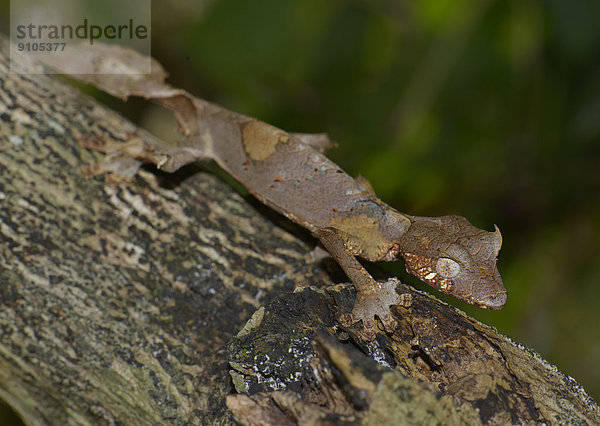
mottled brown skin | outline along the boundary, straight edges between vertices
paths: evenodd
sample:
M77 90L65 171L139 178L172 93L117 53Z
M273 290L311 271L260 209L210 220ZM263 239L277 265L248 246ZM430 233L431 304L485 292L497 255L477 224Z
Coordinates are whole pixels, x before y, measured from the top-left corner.
M507 295L496 265L496 260L503 239L497 226L494 232L488 232L472 226L464 217L451 215L434 218L414 217L410 215L411 225L399 244L408 272L443 292L474 305L490 309L501 309L506 302Z
M499 229L489 232L473 227L464 217L446 216L435 218L412 216L400 213L380 200L364 179L353 179L321 153L324 145L322 135L296 135L199 99L182 90L171 88L163 82L164 75L159 71L147 80L130 80L124 75L121 83L111 80L109 85L95 79L93 83L111 93L140 96L154 100L174 110L179 123L187 137L175 147L151 145L139 139L118 148L104 148L112 154L103 169L119 173L120 168L130 173L131 165L125 159L133 157L141 161L152 162L165 171L173 171L186 164L201 159L212 159L243 185L259 200L312 232L345 271L357 289L357 300L352 313L341 318L344 323L349 325L362 319L368 339L373 337L375 315L390 329L394 324L389 311L389 305L408 303L396 293L394 279L384 283L377 283L355 258L359 257L374 262L404 259L407 271L441 291L473 304L490 309L502 309L506 300L506 293L496 266L496 260L502 241Z

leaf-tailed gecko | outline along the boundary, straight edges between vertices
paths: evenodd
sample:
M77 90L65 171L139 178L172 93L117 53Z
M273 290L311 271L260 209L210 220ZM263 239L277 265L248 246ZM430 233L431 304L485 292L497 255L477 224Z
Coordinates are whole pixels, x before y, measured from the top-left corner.
M112 76L87 75L81 78L112 94L123 97L135 95L151 99L172 109L185 136L177 146L151 144L138 138L129 143L115 147L93 145L112 154L97 171L119 169L119 161L134 158L140 161L155 163L160 170L173 171L188 163L203 159L212 159L262 202L313 233L343 269L355 286L358 295L352 312L341 317L342 323L349 325L362 320L367 338L373 337L374 318L378 317L387 328L395 326L389 307L402 301L396 290L396 279L378 283L358 261L357 257L371 262L404 260L408 272L441 291L471 304L490 309L501 309L508 298L495 262L503 240L498 228L491 232L476 228L461 216L422 217L403 214L381 201L364 180L355 180L313 146L323 140L319 137L289 133L263 122L231 111L193 96L185 91L173 88L164 83L165 74L157 63L153 63L153 74L141 77L128 75ZM131 68L134 52L107 47L103 58L96 55L94 64L121 61ZM76 54L67 61L71 64L80 59Z

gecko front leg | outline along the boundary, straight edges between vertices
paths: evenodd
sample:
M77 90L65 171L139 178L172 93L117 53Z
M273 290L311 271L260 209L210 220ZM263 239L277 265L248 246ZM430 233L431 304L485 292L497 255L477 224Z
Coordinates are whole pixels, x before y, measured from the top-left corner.
M79 146L103 152L107 154L103 160L86 168L86 175L91 176L107 173L113 174L116 181L133 178L142 164L154 164L159 169L169 172L173 172L185 165L198 160L209 159L210 155L198 147L203 146L195 141L182 141L173 146L147 140L135 133L126 141L99 140L87 135L79 139Z
M375 336L375 317L379 318L386 330L392 332L398 324L390 313L390 306L399 304L404 305L411 304L404 295L398 295L396 291L397 279L392 278L385 282L377 282L346 247L343 240L333 228L320 228L317 233L318 238L329 253L345 272L356 288L356 300L352 312L348 314L341 314L339 320L346 327L362 320L364 329L361 335L368 341L373 340Z

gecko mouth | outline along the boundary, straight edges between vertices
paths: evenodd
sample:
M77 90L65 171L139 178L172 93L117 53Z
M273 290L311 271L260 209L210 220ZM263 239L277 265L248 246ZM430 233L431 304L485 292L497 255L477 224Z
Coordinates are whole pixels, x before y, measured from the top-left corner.
M507 300L507 295L506 291L495 294L494 296L489 296L482 299L476 301L477 305L486 309L498 310L503 308Z

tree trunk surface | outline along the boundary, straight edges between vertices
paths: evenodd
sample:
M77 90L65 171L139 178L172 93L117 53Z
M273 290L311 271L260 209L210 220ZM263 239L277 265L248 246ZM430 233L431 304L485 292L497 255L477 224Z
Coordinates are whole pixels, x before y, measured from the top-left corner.
M379 330L376 341L362 342L354 328L342 329L335 316L352 308L353 286L333 283L340 271L330 262L316 262L309 255L312 245L308 235L199 167L188 167L172 176L143 169L132 182L106 183L102 178L86 179L82 168L102 159L102 154L78 147L78 140L90 135L98 139L127 140L132 133L153 137L55 76L9 74L8 42L0 37L0 397L28 424L352 424L441 423L447 424L562 423L600 423L598 406L574 380L563 374L534 353L431 296L400 284L399 291L412 295L412 306L396 308L398 327L391 335ZM12 58L22 66L43 71L42 66L20 56Z

